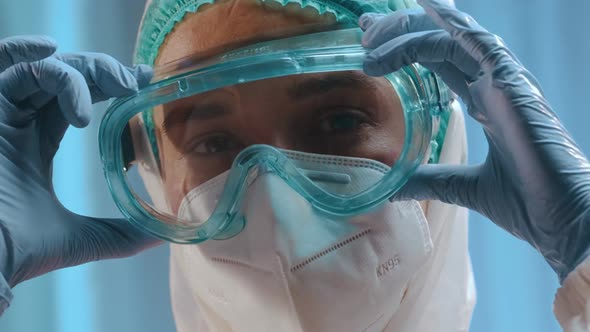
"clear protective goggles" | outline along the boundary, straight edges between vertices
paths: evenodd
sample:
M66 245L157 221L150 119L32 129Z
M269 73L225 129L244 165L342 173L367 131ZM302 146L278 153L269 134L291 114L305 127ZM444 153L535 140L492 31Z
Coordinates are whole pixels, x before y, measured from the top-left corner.
M116 100L108 109L101 124L99 136L100 149L106 177L115 201L122 212L133 224L160 238L177 243L196 243L211 239L224 239L237 235L246 223L240 216L241 203L249 185L261 174L272 172L279 176L316 209L332 215L347 216L366 212L393 196L427 157L433 134L433 120L449 110L452 94L438 77L419 65L411 65L384 77L370 77L362 72L363 61L370 51L361 46L362 30L355 28L317 33L254 44L200 61L184 59L156 69L152 84L131 96ZM203 191L222 180L224 189L208 202L202 213L179 216L179 210L187 196Z

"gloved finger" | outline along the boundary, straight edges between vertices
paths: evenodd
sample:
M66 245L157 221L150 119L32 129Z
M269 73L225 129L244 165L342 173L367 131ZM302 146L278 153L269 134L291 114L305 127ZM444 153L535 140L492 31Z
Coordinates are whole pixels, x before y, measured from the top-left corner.
M44 124L40 128L40 132L41 142L45 142L41 151L41 156L43 164L49 164L53 159L59 147L59 145L69 125L67 120L64 117L54 96L51 96L44 92L40 92L30 98L32 104L45 107L45 111L40 116L40 121ZM149 66L142 65L132 68L126 68L137 78L137 82L140 86L148 84L153 72Z
M385 43L404 34L423 31L436 30L440 30L440 27L421 9L413 9L409 10L403 10L395 12L382 18L373 15L371 16L367 15L364 19L364 24L368 27L364 33L362 39L362 46L369 48L376 48ZM366 16L364 14L361 19Z
M146 65L141 64L133 67L124 67L135 79L137 83L138 89L140 89L146 86L150 83L153 76L153 69ZM119 97L131 94L129 93L117 94L112 94L110 95L99 89L90 88L92 99L94 103L102 101L107 100L114 97ZM130 93L135 92L135 90Z
M364 70L368 75L377 76L381 76L398 70L405 66L418 62L425 62L429 63L438 62L449 62L459 69L469 78L476 77L480 69L479 64L457 43L451 37L448 33L442 30L431 30L406 34L389 41L375 49L366 57L364 64Z
M44 111L39 114L38 113L39 121L42 125L39 128L39 141L41 145L40 149L41 165L51 165L51 164L69 125L61 110L56 97L47 102L44 107Z
M154 73L153 69L149 66L144 64L140 64L130 68L128 68L137 80L139 88L143 88L150 84L151 81L153 77Z
M72 125L80 128L86 126L90 119L90 113L92 109L90 93L85 80L81 73L65 63L51 57L40 61L29 63L21 63L11 67L4 72L0 74L0 81L4 82L0 87L0 93L6 98L14 103L18 103L32 95L40 91L44 92L51 96L56 96L62 113L68 122Z
M449 62L435 62L431 63L427 62L421 62L422 65L431 71L437 73L450 88L455 93L460 97L465 104L469 107L473 104L470 91L469 90L469 81L465 74Z
M503 58L511 58L514 62L520 63L507 48L501 38L489 32L478 24L472 17L465 13L459 11L450 5L437 0L418 0L419 3L425 10L435 23L449 33L470 56L481 65L483 71L488 72L493 70L498 62Z
M478 196L477 188L481 166L445 165L424 165L419 167L404 186L390 200L437 200L446 203L458 205L472 209L476 209Z
M109 55L101 53L73 53L69 54L61 54L54 56L59 60L64 62L79 71L85 78L92 97L92 102L100 102L115 97L119 97L128 95L138 90L138 82L131 69L123 65L118 61Z
M375 22L379 21L384 18L387 17L387 14L381 13L363 13L359 18L358 23L360 28L364 31L365 31L371 27Z
M19 36L17 37L11 37L0 40L0 72L1 72L12 66L22 62L30 62L42 60L52 55L56 51L58 46L55 41L48 37L44 36Z
M74 215L70 237L73 245L69 248L72 252L66 253L73 261L67 262L68 266L76 265L96 260L128 257L163 243L162 241L142 231L130 224L127 220L121 219L96 218Z

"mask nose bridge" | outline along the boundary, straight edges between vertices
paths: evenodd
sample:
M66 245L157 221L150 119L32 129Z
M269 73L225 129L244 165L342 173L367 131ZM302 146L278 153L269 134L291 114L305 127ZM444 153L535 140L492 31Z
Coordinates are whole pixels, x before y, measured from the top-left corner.
M274 147L267 145L253 145L241 151L234 161L234 167L241 168L244 175L244 180L246 183L247 188L261 175L273 173L282 178L280 169L281 169L287 161L287 157Z
M288 150L284 152L272 146L264 145L254 145L244 150L236 159L237 163L241 166L247 168L245 179L248 187L259 177L266 174L275 174L287 182L292 181L284 177L292 178L295 172L313 182L321 187L324 185L341 185L345 186L350 185L353 181L352 175L348 172L342 169L331 169L332 167L326 167L330 161L316 155L311 158L304 153L293 152ZM324 157L330 159L330 156Z
M266 174L273 173L282 178L280 168L285 166L285 164L289 163L298 170L300 174L315 182L322 182L346 185L352 182L351 176L347 173L322 170L318 165L312 166L307 163L298 163L296 156L288 156L273 147L267 146L257 146L248 148L253 150L237 158L248 158L247 167L248 169L246 178L249 186L257 177ZM322 161L316 161L317 164L322 164Z
M256 165L261 164L276 163L281 159L285 158L281 152L275 148L271 146L267 145L257 144L249 147L240 152L236 158L234 164L241 167L245 167L250 168Z

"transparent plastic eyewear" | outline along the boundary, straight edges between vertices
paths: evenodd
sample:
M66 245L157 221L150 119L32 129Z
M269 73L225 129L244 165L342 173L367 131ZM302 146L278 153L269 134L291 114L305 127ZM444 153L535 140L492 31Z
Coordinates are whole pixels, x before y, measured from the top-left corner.
M362 72L362 64L369 51L361 46L361 29L346 29L294 37L251 45L201 61L184 59L155 70L154 83L132 96L116 100L107 111L99 129L100 148L105 174L115 201L122 212L133 224L165 240L180 243L197 243L211 238L222 239L236 235L245 226L240 214L240 204L249 184L261 173L274 172L319 210L329 214L344 216L366 212L391 197L406 182L418 165L425 161L432 137L433 120L447 112L451 101L451 93L438 77L419 65L413 65L381 78L369 77ZM202 213L189 220L177 218L178 208L183 198L197 188L205 188L215 181L224 181L223 189Z

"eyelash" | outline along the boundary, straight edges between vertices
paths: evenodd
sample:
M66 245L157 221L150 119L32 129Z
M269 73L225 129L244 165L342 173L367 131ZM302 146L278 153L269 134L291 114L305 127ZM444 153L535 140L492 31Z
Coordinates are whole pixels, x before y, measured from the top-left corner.
M237 150L235 148L227 151L215 152L196 152L197 148L204 144L206 144L217 138L228 138L232 141L231 144L237 142L239 143L234 145L241 149L243 146L233 135L225 132L214 132L212 133L204 134L199 137L194 139L188 144L188 148L186 149L186 153L195 154L195 155L204 156L217 155Z
M374 126L375 122L373 118L371 113L365 110L350 107L346 106L340 107L333 107L325 111L316 112L319 114L316 122L321 126L322 121L329 120L333 119L339 116L351 116L355 118L359 122L359 126L363 126L367 125L370 126Z
M326 110L320 110L313 113L317 114L311 121L315 124L310 128L312 132L308 132L313 136L332 136L335 140L342 139L353 139L361 134L359 130L366 126L373 127L375 123L370 112L345 106L339 107L331 107ZM213 132L201 135L193 139L188 143L184 153L201 157L214 157L229 153L236 152L236 150L243 149L245 145L240 142L233 134L223 131L218 132ZM332 133L326 133L321 127L324 121L333 119L339 116L352 116L357 123L358 128L354 128L351 133L345 128L342 133L337 129ZM232 148L216 152L197 152L199 147L210 142L217 138L228 139Z

